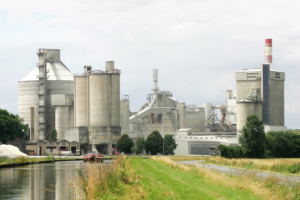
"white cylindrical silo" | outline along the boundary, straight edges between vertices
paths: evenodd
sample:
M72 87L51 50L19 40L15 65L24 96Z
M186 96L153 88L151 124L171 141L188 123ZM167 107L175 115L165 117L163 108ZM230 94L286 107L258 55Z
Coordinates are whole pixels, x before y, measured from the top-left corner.
M110 77L106 74L92 74L90 75L89 76L89 126L109 126L109 117L110 119L109 113L110 107L109 105L111 101L110 97L110 93L109 89L110 85L108 77Z
M205 110L205 120L206 120L211 116L212 104L213 103L203 103L203 106Z
M65 131L68 127L69 129L69 106L55 106L55 128L57 132L57 138L58 140L62 140L65 139Z
M74 86L75 84L74 93L74 121L75 127L88 126L88 98L87 94L88 90L87 81L87 77L85 76L77 76L75 77Z
M237 132L240 133L242 133L243 126L246 124L247 118L248 116L253 114L257 115L260 120L262 119L262 103L261 101L257 102L248 100L241 100L237 102L236 109L237 128Z
M112 74L111 77L111 114L111 126L120 126L120 75L118 74Z

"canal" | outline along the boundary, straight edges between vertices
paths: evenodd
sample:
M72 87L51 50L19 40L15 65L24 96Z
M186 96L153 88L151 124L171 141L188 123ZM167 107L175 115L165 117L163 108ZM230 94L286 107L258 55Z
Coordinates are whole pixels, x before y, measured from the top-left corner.
M47 200L74 199L74 191L70 183L74 178L76 174L76 169L81 169L85 168L85 164L81 161L59 161L61 162L45 163L14 167L0 169L0 199L14 199Z

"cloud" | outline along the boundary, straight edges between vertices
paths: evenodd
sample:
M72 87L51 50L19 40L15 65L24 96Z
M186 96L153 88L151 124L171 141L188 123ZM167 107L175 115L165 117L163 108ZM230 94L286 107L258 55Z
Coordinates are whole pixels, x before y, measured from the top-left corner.
M264 38L273 38L274 68L286 72L286 124L293 129L299 127L290 116L300 116L293 108L299 104L299 96L294 94L300 84L297 75L299 71L299 38L300 30L298 26L299 13L297 9L300 3L296 1L241 1L149 1L79 1L73 0L44 2L30 1L0 1L0 19L1 25L0 40L1 44L0 55L0 64L2 69L7 69L6 74L0 73L0 78L2 84L5 77L5 84L0 85L1 107L17 114L17 103L10 99L17 99L16 92L8 92L5 85L12 86L9 91L17 91L17 82L33 69L37 60L35 53L37 48L61 48L61 59L73 73L82 72L83 65L91 65L97 69L103 69L107 60L114 60L117 68L122 69L121 82L121 94L130 93L131 110L136 111L145 100L152 86L152 69L159 69L159 88L172 91L176 99L191 104L201 105L204 103L225 104L225 89L235 90L235 72L243 68L259 67L264 61ZM9 93L9 99L3 98Z

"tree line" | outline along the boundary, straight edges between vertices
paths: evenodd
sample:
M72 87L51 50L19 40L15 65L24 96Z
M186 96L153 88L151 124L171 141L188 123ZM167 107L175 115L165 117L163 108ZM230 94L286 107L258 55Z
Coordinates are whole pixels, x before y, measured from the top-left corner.
M231 146L219 145L218 149L220 152L222 157L229 158L300 158L300 135L290 130L286 131L271 131L266 134L265 135L263 121L259 119L256 115L251 115L247 117L247 121L245 125L242 130L242 134L239 138L239 142L240 146Z
M135 145L134 143L128 135L129 134L123 134L119 139L117 142L116 147L117 148L119 152L123 152L127 154L131 153L142 154L145 150L146 154L155 155L159 154L159 153L163 154L163 143L164 145L164 154L167 155L174 155L174 150L176 149L177 143L176 145L174 138L173 140L173 135L167 134L163 138L160 133L156 130L155 130L146 139L142 136L137 137L136 140Z
M0 109L0 141L5 144L9 141L7 140L14 140L16 136L17 137L24 137L25 135L25 139L28 140L29 138L29 132L30 132L28 124L24 124L24 120L17 115L10 113L6 110L2 109Z

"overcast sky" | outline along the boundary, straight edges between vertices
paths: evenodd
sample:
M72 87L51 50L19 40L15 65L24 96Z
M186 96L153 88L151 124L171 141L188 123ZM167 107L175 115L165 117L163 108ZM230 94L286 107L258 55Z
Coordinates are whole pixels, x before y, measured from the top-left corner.
M95 69L104 69L106 61L115 60L115 68L122 70L121 79L121 94L129 94L131 111L136 111L146 99L146 95L151 92L152 84L152 69L159 69L158 85L162 91L173 91L173 96L179 101L187 104L200 106L204 103L225 104L225 94L228 89L236 90L235 72L244 68L257 68L264 63L264 47L266 38L273 38L273 69L286 72L285 91L285 125L292 129L300 128L300 72L299 68L300 62L300 1L251 1L247 0L227 1L200 0L165 1L161 0L137 1L124 0L116 1L77 1L73 0L47 1L0 1L0 108L6 109L10 112L17 114L18 92L18 82L35 68L38 58L35 51L39 48L53 48L61 50L61 61L74 73L82 73L84 65L91 65Z

